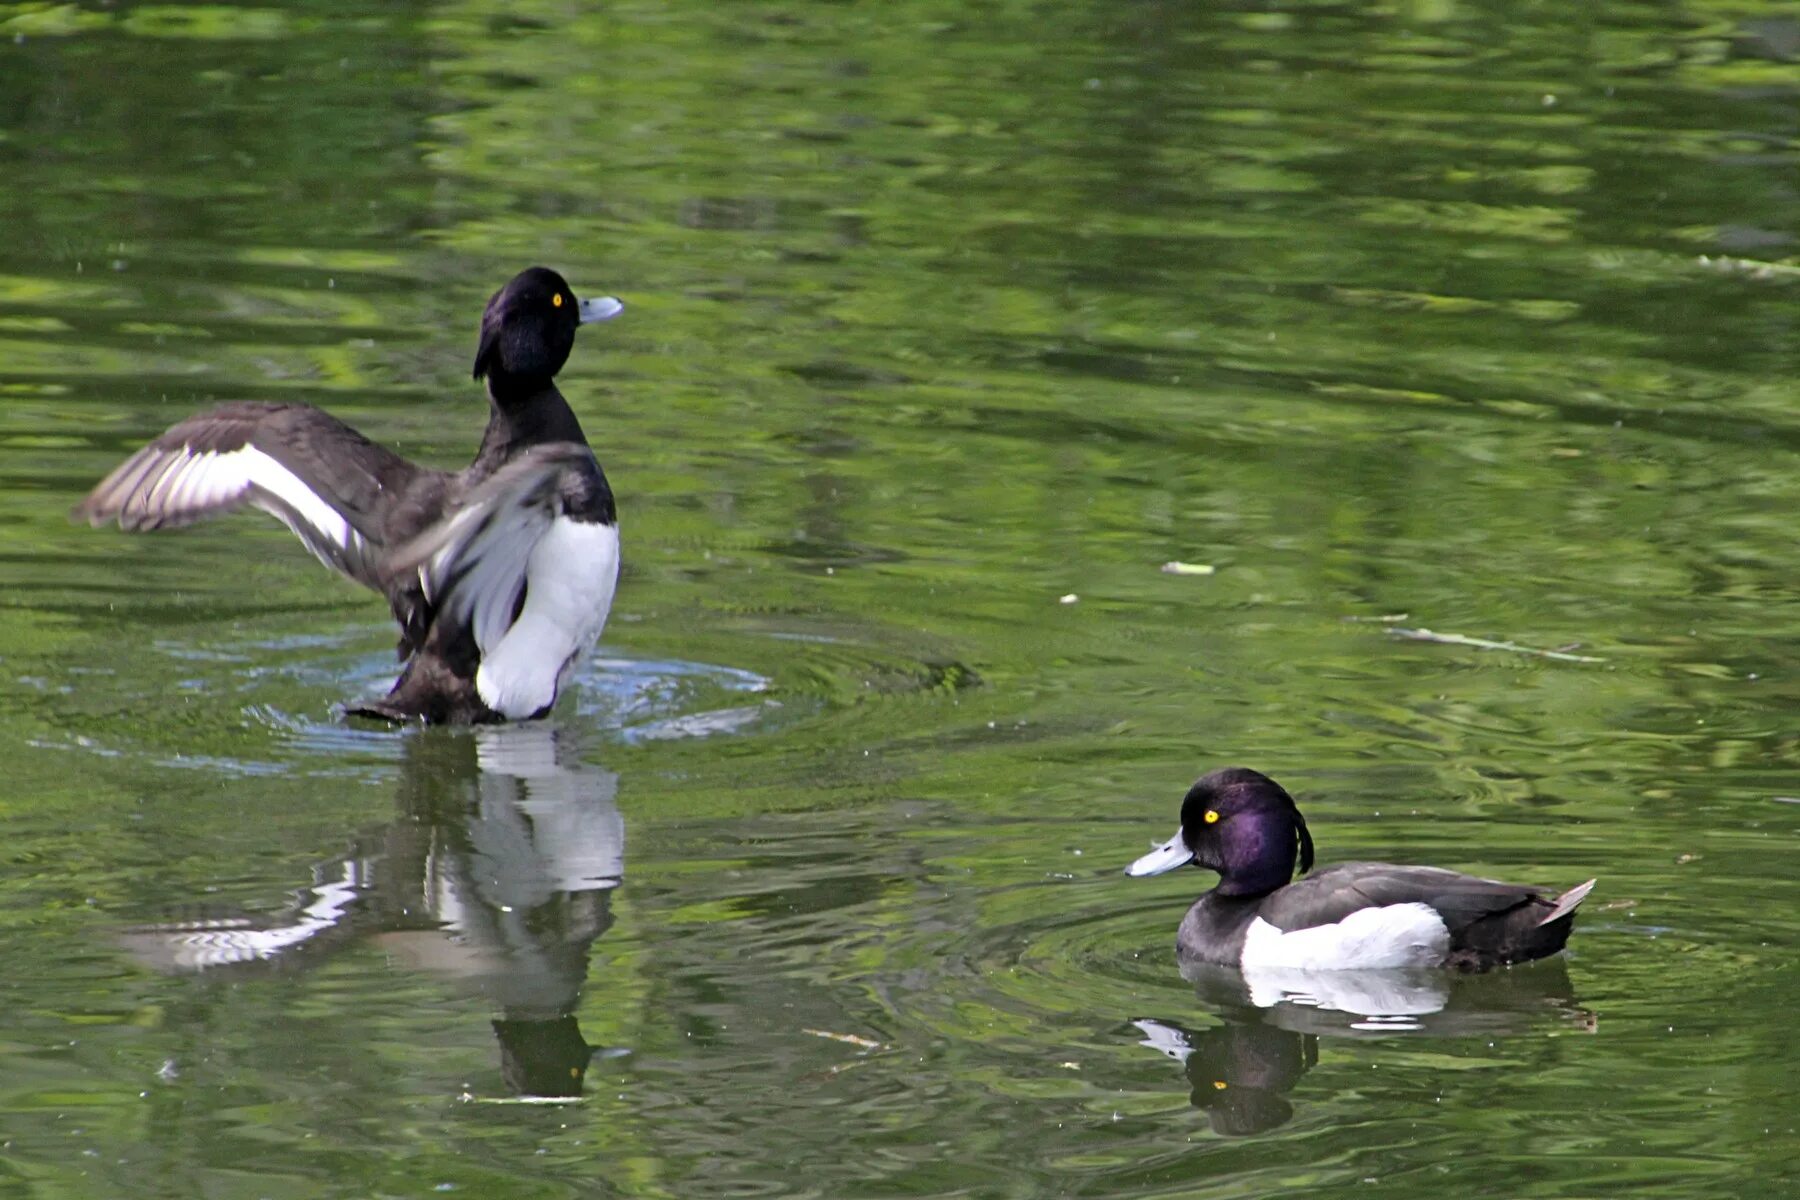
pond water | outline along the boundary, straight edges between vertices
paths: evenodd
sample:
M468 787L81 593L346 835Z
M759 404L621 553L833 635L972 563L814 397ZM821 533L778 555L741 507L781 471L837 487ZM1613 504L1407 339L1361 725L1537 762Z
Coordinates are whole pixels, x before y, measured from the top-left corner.
M1794 1003L1800 790L1800 6L1752 3L771 3L141 5L0 3L0 798L0 1197L777 1197L1768 1196L1800 1194ZM540 261L630 307L581 339L563 381L619 493L628 561L602 651L550 722L524 729L391 732L338 715L394 670L383 604L320 570L282 528L255 515L143 538L71 525L66 511L120 456L186 413L229 398L314 402L427 462L466 461L486 413L469 371L480 304L513 271ZM1566 957L1508 972L1275 988L1179 972L1172 932L1205 874L1125 878L1199 772L1235 762L1269 771L1300 797L1325 862L1380 856L1564 886L1598 876Z

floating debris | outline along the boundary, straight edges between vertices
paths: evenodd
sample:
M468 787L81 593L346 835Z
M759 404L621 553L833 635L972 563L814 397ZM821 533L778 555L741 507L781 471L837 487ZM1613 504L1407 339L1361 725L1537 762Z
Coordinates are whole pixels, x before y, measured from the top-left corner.
M1800 266L1724 255L1711 256L1703 255L1698 256L1698 265L1704 268L1728 273L1741 274L1753 279L1765 281L1791 281L1800 279Z
M1059 599L1059 603L1066 605L1076 604L1079 600L1079 596L1075 592L1062 595Z
M884 1048L884 1044L861 1036L811 1028L803 1028L802 1033L855 1046L863 1049L872 1050Z
M1182 562L1172 560L1163 564L1160 569L1162 573L1185 576L1209 576L1215 574L1217 569L1214 565Z
M1511 652L1570 662L1599 663L1606 661L1604 658L1571 653L1564 649L1550 650L1525 646L1510 642L1493 640L1452 633L1440 633L1424 628L1395 627L1389 627L1390 634L1404 639Z

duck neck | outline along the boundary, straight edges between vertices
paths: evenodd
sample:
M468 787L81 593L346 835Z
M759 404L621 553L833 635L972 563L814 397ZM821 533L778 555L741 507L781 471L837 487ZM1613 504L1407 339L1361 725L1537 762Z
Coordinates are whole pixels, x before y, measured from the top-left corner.
M1203 894L1184 917L1178 934L1177 945L1183 954L1204 960L1237 966L1241 954L1245 931L1258 915L1258 897L1239 897L1224 895L1216 888Z
M585 435L574 413L551 379L518 379L496 373L489 376L487 386L490 403L490 418L476 462L493 468L527 447L553 442L576 442L585 444Z
M1292 864L1263 864L1251 869L1235 869L1223 876L1212 892L1218 896L1239 899L1260 897L1287 885L1292 879Z

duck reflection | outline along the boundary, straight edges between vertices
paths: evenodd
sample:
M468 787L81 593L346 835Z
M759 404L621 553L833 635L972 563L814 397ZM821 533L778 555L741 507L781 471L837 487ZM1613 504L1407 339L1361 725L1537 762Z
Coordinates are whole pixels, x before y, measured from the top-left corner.
M1183 976L1195 985L1198 998L1224 1023L1197 1031L1148 1018L1131 1022L1144 1036L1141 1043L1182 1063L1191 1088L1190 1103L1206 1112L1213 1131L1225 1136L1247 1136L1279 1127L1292 1118L1294 1108L1285 1097L1318 1062L1322 1038L1393 1035L1454 1037L1514 1035L1550 1025L1592 1033L1595 1016L1576 1003L1564 964L1558 959L1479 974L1429 970L1344 971L1261 970L1247 973L1212 964L1183 962Z
M1182 1062L1191 1087L1190 1103L1207 1113L1213 1131L1226 1136L1242 1136L1266 1131L1288 1122L1293 1108L1283 1097L1318 1060L1318 1036L1298 1034L1262 1024L1229 1022L1197 1033L1143 1018L1132 1023L1146 1035L1143 1044Z
M393 822L359 839L349 854L314 867L313 879L281 914L260 919L233 917L165 923L131 930L123 940L139 960L169 972L306 968L351 941L374 941L399 962L445 977L492 1007L506 1085L517 1094L550 1097L579 1095L591 1053L574 1016L587 972L590 947L612 924L610 898L623 873L624 824L616 804L617 775L582 763L552 727L503 726L462 732L428 731L408 738Z

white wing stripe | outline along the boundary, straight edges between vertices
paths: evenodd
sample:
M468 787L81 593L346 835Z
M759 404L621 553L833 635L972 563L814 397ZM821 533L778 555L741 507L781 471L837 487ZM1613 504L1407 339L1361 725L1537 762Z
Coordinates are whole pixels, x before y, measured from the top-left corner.
M242 458L240 469L246 481L284 502L305 522L335 546L346 550L352 547L354 534L346 518L279 462L255 447L247 447L218 458Z
M224 507L247 501L279 518L327 563L343 570L367 551L367 542L341 513L280 462L257 447L247 445L231 451L196 451L186 445L177 450L147 449L123 468L109 492L123 498L118 511L123 525L135 527L186 521Z

